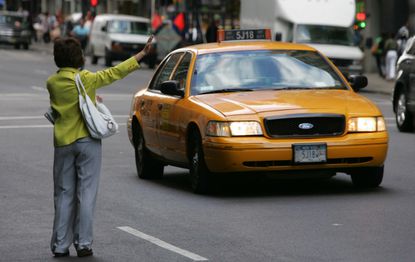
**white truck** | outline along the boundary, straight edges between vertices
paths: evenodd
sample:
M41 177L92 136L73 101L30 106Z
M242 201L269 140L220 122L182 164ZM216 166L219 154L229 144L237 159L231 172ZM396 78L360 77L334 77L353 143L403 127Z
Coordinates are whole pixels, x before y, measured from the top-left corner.
M352 26L354 22L355 14L355 0L241 0L240 25L242 29L270 28L274 36L274 40L288 42L303 43L312 46L330 58L333 63L337 66L344 75L362 74L363 70L363 53L353 42L353 31Z

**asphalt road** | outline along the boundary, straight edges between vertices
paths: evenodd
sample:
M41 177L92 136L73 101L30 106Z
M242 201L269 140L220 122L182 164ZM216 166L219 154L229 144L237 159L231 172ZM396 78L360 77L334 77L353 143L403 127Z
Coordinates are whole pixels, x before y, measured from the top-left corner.
M252 176L234 177L219 180L213 193L207 196L193 195L186 182L186 170L167 166L165 179L157 181L146 181L138 179L135 172L133 149L129 143L125 128L125 121L129 110L131 98L134 91L145 86L152 74L151 70L145 68L99 92L121 125L119 134L103 141L103 164L96 212L94 249L95 255L82 261L279 261L287 262L338 261L415 262L415 178L414 174L415 134L400 134L395 127L389 97L379 94L361 93L377 103L385 114L390 134L390 146L385 167L385 178L381 187L373 190L355 190L348 175L340 174L329 180L300 180L290 181ZM53 213L52 169L53 153L52 128L42 116L49 104L45 84L47 77L56 70L52 57L46 53L18 50L0 46L0 261L55 261L49 250ZM76 262L75 251L71 249L71 257L58 260ZM103 60L99 66L91 66L88 62L86 68L95 71L103 68Z

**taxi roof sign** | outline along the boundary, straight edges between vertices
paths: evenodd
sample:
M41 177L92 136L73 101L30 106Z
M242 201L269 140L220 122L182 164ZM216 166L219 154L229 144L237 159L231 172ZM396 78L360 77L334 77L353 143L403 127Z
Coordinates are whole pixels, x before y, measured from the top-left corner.
M271 40L271 30L269 29L249 29L241 30L243 29L233 30L225 30L221 29L217 31L217 35L218 43L222 42L223 41L238 41L257 40Z

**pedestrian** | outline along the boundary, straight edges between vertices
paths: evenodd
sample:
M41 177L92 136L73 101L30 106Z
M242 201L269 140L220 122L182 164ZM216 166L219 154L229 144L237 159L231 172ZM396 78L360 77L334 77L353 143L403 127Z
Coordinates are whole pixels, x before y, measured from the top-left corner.
M74 27L72 31L72 36L76 38L81 44L82 50L85 50L87 43L89 32L89 27L88 29L85 25L85 19L83 18L81 18L79 24Z
M379 76L383 78L385 77L385 73L384 54L384 47L386 35L385 33L382 33L380 36L376 37L374 43L371 48L371 52L372 54L375 58Z
M397 55L398 45L396 41L391 33L389 33L388 36L387 40L385 42L384 53L385 51L385 70L386 68L385 76L386 80L395 80L396 70Z
M79 70L83 67L85 59L79 41L73 37L57 38L54 43L54 60L59 70L48 78L47 87L50 97L50 103L55 116L54 133L54 159L53 170L54 192L54 207L55 211L52 237L51 242L51 250L55 257L69 256L69 248L73 243L79 257L94 255L92 251L93 230L93 215L95 207L99 181L102 155L101 150L101 141L90 137L79 108L78 91L75 82L75 75L79 73L87 93L93 101L100 100L96 95L97 89L110 84L115 81L123 78L140 67L139 63L150 50L153 37L152 35L143 49L135 55L116 66L95 73L85 70Z
M397 51L398 59L403 54L407 41L409 37L409 32L408 25L409 27L409 22L407 22L399 29L396 35L396 40L398 45L398 49Z
M210 24L209 25L206 31L206 35L205 35L207 43L216 42L217 40L217 30L219 29L220 23L220 16L218 15L214 15L214 17Z

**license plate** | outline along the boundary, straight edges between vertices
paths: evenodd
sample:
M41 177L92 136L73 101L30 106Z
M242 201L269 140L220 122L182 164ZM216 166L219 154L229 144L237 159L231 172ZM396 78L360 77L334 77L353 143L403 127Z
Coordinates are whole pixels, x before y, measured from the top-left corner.
M293 145L293 153L294 163L323 163L327 161L327 145L325 144L297 144Z
M224 39L225 41L244 40L256 40L261 39L265 40L266 38L266 34L265 30L261 29L257 29L255 30L225 30L225 34Z

